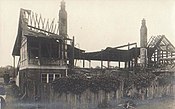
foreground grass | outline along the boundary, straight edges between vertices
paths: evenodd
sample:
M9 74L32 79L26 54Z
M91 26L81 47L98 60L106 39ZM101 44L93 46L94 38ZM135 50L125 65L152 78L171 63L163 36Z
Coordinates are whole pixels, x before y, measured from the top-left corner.
M151 103L146 104L138 106L137 109L175 109L175 99L173 98L169 99L163 99L151 102Z

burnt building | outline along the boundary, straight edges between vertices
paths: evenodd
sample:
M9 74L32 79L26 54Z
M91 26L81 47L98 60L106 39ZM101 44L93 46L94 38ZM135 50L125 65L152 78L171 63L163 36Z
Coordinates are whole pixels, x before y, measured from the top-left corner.
M61 3L61 8L59 12L59 22L55 24L54 20L50 23L44 19L43 19L41 15L40 16L30 10L21 9L20 12L18 31L15 43L12 54L14 58L14 62L17 55L19 57L19 61L17 66L18 70L14 76L14 79L17 74L17 82L19 86L24 98L29 98L27 99L33 100L37 97L40 97L42 100L42 97L47 97L47 92L51 82L55 79L67 75L68 68L67 55L67 41L68 41L72 40L67 38L67 14L65 8L65 3L63 0Z
M17 65L18 70L14 74L13 76L19 86L24 98L32 101L38 98L45 100L48 98L51 93L51 83L57 78L69 75L69 70L74 68L74 59L83 60L83 68L85 65L85 60L90 62L93 61L101 61L101 69L104 69L103 63L104 61L108 63L107 68L110 68L110 62L118 62L118 69L122 68L121 67L121 63L124 63L124 69L130 70L134 71L137 67L152 68L164 68L161 66L172 65L174 62L175 58L175 48L170 42L164 35L154 36L147 42L147 31L146 22L143 18L142 25L140 31L140 47L137 46L137 43L132 43L116 47L108 47L103 50L92 52L86 52L82 50L78 49L74 47L74 38L72 39L68 38L67 29L67 13L65 9L65 3L63 0L61 3L61 8L59 12L59 22L53 21L49 23L49 21L42 18L42 16L32 12L31 10L21 9L20 12L18 30L16 39L12 54L15 62L15 57L19 57L19 61ZM155 72L164 72L164 69L160 70L155 70ZM127 50L122 49L120 48L127 47Z

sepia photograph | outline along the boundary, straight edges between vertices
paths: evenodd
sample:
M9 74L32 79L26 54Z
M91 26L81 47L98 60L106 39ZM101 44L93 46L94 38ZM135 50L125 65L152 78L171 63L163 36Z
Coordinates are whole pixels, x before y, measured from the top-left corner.
M175 0L0 0L0 109L175 109Z

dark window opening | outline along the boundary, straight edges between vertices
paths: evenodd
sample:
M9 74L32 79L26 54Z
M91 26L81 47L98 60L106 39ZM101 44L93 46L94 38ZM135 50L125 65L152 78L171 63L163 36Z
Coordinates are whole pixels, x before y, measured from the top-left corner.
M53 74L49 74L49 82L52 82L53 80Z
M48 43L43 43L45 42L41 43L41 57L49 58L50 48Z
M39 40L35 38L30 38L29 42L29 46L32 48L39 48Z
M55 40L48 40L50 41L45 41L41 43L41 57L50 58L60 58L60 43Z
M53 43L52 46L52 53L51 53L53 58L59 58L60 56L59 51L60 53L59 49L60 51L59 44L60 43Z
M41 77L42 83L47 83L47 74L42 74Z
M38 49L31 49L30 52L30 58L38 58L39 57L39 53Z
M39 56L39 43L38 39L34 38L29 38L29 45L28 43L29 47L29 58L32 59L37 59Z
M61 77L61 74L55 74L55 79L57 79Z
M62 42L61 40L49 39L36 38L32 38L30 37L28 41L29 41L28 47L30 48L28 48L29 52L29 58L34 58L32 59L40 58L55 59L60 59L61 57L61 53L62 47L61 49Z

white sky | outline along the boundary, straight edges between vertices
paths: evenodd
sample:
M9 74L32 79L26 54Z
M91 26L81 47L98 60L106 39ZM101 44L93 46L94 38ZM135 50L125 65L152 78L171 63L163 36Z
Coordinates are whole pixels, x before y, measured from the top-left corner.
M88 51L92 51L104 49L109 46L113 47L125 44L135 42L139 43L139 33L141 25L141 21L144 17L146 20L148 31L148 39L153 35L160 35L164 34L175 46L175 1L173 0L65 0L66 4L66 8L68 15L68 34L70 37L75 36L76 43L79 43L80 47L81 48ZM12 65L13 59L11 54L16 39L20 8L28 9L42 15L42 17L49 18L58 18L58 14L60 7L60 0L0 0L0 66Z

